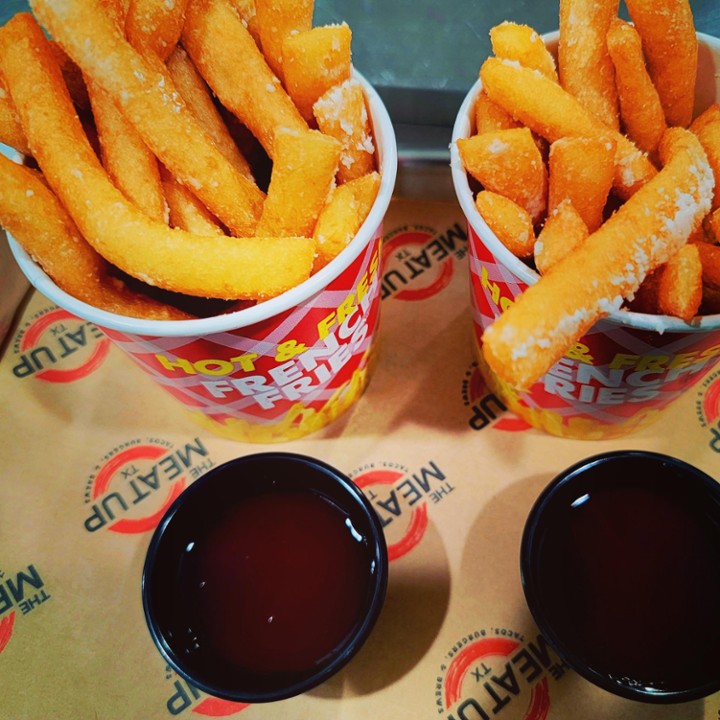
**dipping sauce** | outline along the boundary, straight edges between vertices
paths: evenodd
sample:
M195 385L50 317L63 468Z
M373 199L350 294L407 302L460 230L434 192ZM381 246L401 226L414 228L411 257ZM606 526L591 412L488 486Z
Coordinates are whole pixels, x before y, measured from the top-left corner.
M651 453L610 453L601 461L556 480L539 500L528 521L522 549L523 580L530 607L542 632L569 664L597 684L623 695L649 701L677 701L703 696L720 688L720 519L720 487L709 477L679 461Z
M149 551L144 583L146 614L158 646L177 670L200 688L218 696L255 702L287 697L319 683L345 663L363 642L379 611L385 591L387 557L382 532L372 509L349 480L329 475L322 464L293 454L270 453L240 459L191 484L184 499L159 529Z

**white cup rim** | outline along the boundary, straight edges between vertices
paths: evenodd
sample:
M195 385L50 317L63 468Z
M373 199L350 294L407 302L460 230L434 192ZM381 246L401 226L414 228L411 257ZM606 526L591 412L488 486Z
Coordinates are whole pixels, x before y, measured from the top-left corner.
M377 92L361 73L353 68L352 77L360 82L365 93L374 133L374 141L379 159L381 180L376 199L365 221L350 243L330 262L299 285L275 297L248 308L211 317L185 320L155 320L135 318L116 314L95 307L76 298L59 288L9 232L7 234L9 246L19 266L29 281L39 292L65 310L100 327L132 334L159 337L176 337L203 336L250 326L268 319L302 304L325 287L358 257L381 226L393 195L397 172L397 145L392 123L386 107Z
M491 230L477 209L471 188L457 148L457 139L468 137L471 129L471 116L475 99L482 89L482 82L479 78L469 90L460 107L453 127L450 148L450 159L452 179L458 201L468 222L476 231L493 256L525 284L531 285L539 281L539 274L514 255L497 237ZM613 311L601 320L626 327L657 332L687 333L720 329L720 314L699 316L688 322L672 316L643 313L626 310ZM697 33L699 41L707 45L720 55L720 39L701 33ZM545 43L550 44L557 41L560 32L556 30L541 36Z

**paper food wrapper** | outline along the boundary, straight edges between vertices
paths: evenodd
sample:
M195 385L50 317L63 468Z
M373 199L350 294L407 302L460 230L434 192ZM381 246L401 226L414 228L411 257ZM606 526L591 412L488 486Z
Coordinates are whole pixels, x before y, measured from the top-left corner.
M381 278L382 316L375 369L366 392L346 414L319 432L273 447L316 456L349 474L367 492L384 524L391 559L388 596L377 626L358 656L329 682L299 697L277 703L246 706L212 698L190 686L167 667L152 642L144 620L140 590L141 570L152 531L175 496L210 468L240 455L267 450L267 445L240 443L200 431L170 397L90 324L77 320L36 292L9 334L0 364L0 452L5 476L0 488L0 683L3 718L31 720L97 718L186 718L295 719L439 718L447 720L503 719L657 718L717 720L720 695L684 705L650 706L607 695L566 668L538 632L525 603L519 575L519 547L524 521L538 494L557 472L585 457L606 450L633 448L670 453L716 476L720 457L720 371L711 371L648 428L618 441L565 440L547 435L510 414L484 384L474 361L465 221L457 204L394 200L386 220Z

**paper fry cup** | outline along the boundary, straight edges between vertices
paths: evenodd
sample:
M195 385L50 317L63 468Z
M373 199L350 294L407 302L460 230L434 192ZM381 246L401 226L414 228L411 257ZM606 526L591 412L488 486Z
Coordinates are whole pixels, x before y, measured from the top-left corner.
M373 129L381 180L378 196L364 224L349 245L334 259L306 281L284 294L243 310L209 318L180 321L143 320L120 316L92 307L63 292L11 237L9 243L15 258L32 285L46 297L78 317L95 324L107 337L160 385L178 399L196 421L222 437L253 442L274 442L294 439L324 427L357 402L368 381L380 306L380 245L384 217L392 197L397 171L397 147L391 120L378 94L358 72L354 74L364 87Z
M720 359L720 315L701 316L688 323L673 317L618 311L597 323L550 371L526 392L519 392L500 380L484 362L481 350L483 331L530 285L538 281L539 275L504 246L490 229L476 208L473 193L457 149L456 139L470 136L474 131L473 107L482 86L479 79L468 93L459 111L452 133L451 165L454 188L468 224L469 246L470 294L476 355L483 375L489 387L510 409L535 427L557 436L586 439L602 439L622 436L654 421L663 409L708 372ZM720 99L720 40L698 33L700 44L696 98L696 114ZM543 37L549 48L555 50L558 36L556 32Z

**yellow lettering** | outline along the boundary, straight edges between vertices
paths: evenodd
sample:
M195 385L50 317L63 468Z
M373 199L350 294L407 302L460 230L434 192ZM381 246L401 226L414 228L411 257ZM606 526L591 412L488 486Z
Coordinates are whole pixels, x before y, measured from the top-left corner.
M182 358L172 361L166 357L161 355L155 355L156 358L163 367L168 370L181 370L189 375L196 374L196 370L191 362Z
M609 365L609 369L614 369L634 367L640 359L641 356L629 354L617 353Z
M243 371L251 371L255 370L255 361L259 355L258 353L247 353L243 355L235 357L230 359L230 362L238 363Z
M666 369L668 361L670 360L669 356L652 355L641 357L636 367L638 371L646 370L659 371Z
M336 320L336 313L332 312L322 320L317 325L319 339L325 339L330 333L330 328L335 324Z
M193 365L201 374L208 375L224 375L231 374L234 368L233 364L225 360L215 360L210 359L198 361Z
M357 306L355 303L355 296L353 292L338 306L337 313L338 324L341 325L357 310Z
M668 366L670 368L682 368L687 367L695 362L697 357L697 353L693 352L689 353L680 354L674 357L671 361Z

